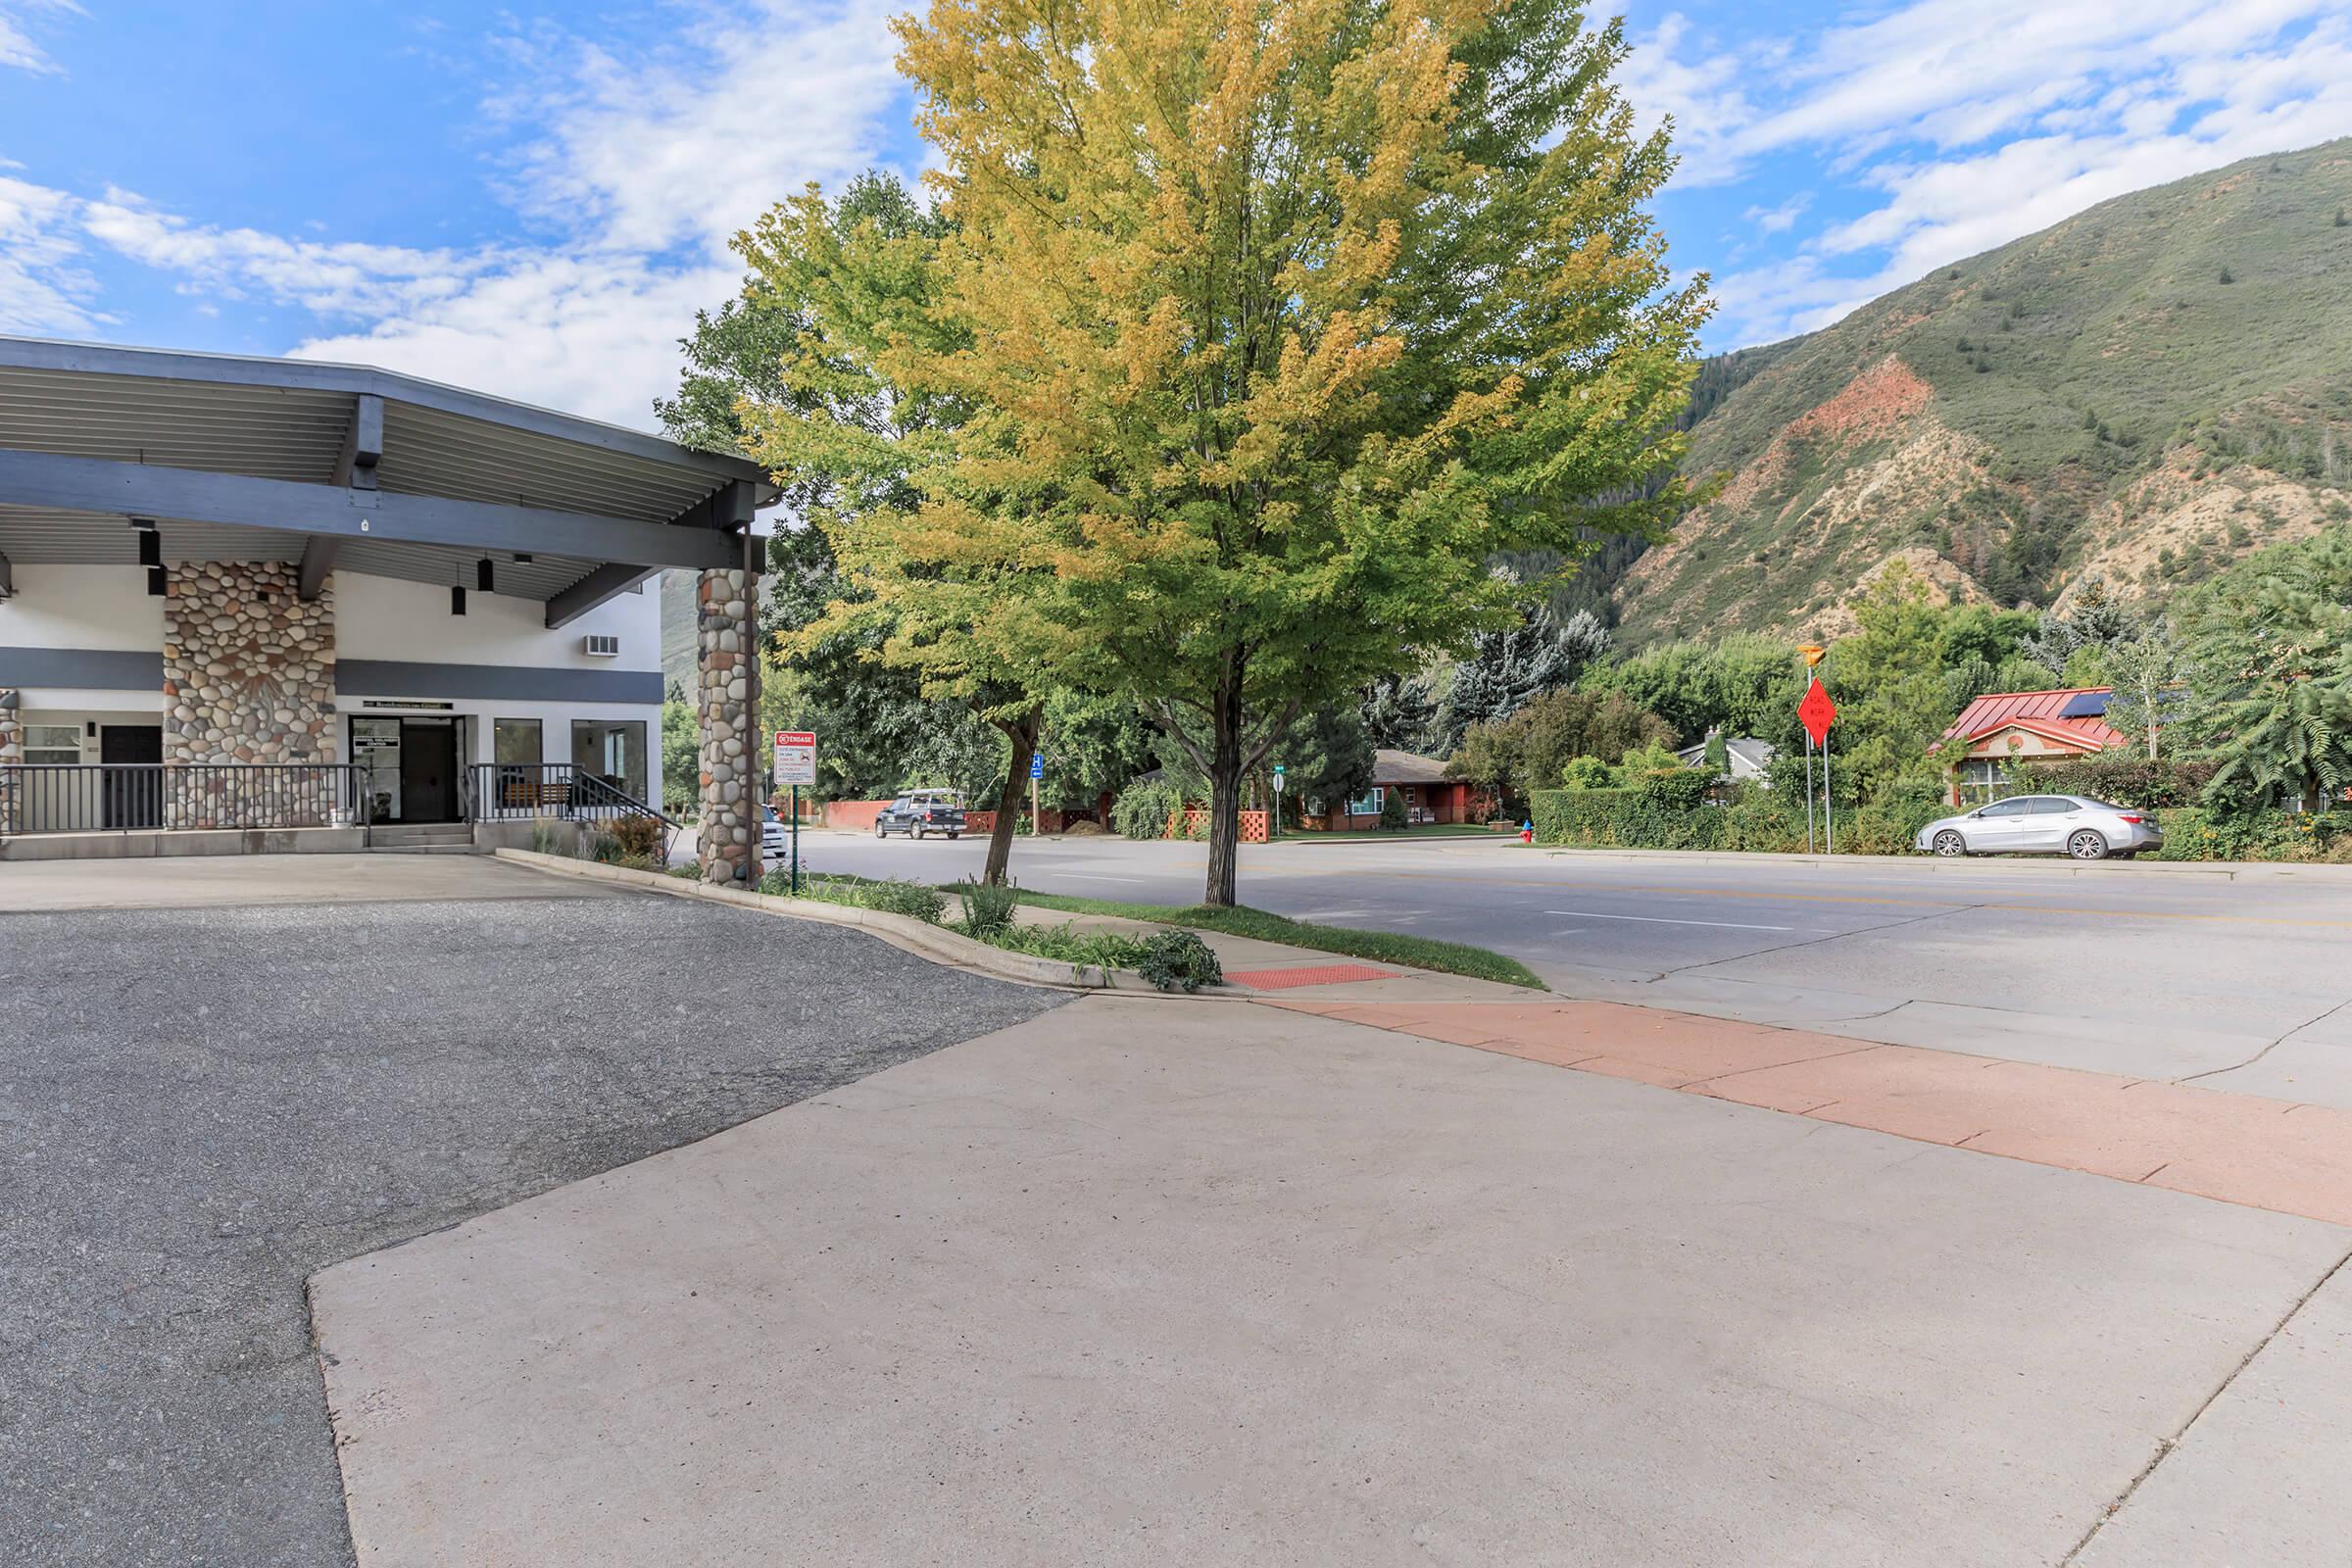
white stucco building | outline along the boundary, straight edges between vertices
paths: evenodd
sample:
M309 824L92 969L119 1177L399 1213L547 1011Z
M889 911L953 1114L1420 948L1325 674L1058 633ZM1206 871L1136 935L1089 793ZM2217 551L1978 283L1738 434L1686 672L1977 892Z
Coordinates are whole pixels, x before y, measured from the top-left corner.
M149 835L136 853L171 853L171 834L272 832L280 849L297 830L361 831L649 809L662 800L660 571L698 570L706 832L705 859L742 877L758 854L750 728L752 512L774 493L753 466L615 427L363 368L0 338L0 853L24 853L30 839L86 834Z

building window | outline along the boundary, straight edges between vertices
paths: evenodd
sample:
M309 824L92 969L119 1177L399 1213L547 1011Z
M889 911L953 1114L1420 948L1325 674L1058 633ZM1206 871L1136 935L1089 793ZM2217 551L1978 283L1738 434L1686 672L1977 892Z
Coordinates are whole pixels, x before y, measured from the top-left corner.
M1956 783L1958 798L1962 804L1975 805L1992 801L2010 793L2005 764L1997 760L1984 759L1964 762L1958 773Z
M640 801L644 800L647 782L646 760L647 724L641 720L575 720L572 725L572 762L579 774L596 776Z
M24 730L24 760L27 763L48 764L77 764L80 760L80 726L73 724L27 724Z
M543 762L542 720L498 718L493 721L495 761L504 764L536 766Z
M1385 802L1385 787L1376 786L1364 795L1348 802L1346 808L1348 815L1377 815L1382 811Z

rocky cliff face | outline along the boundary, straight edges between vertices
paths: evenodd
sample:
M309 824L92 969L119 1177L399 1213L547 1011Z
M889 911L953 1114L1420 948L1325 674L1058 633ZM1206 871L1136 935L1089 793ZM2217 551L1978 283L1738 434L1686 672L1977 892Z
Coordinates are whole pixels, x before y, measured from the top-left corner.
M1722 490L1624 573L1615 598L1628 642L1743 630L1834 635L1850 625L1849 604L1874 576L1901 559L1951 599L2020 605L2060 601L2092 572L2131 595L2159 599L2264 545L2305 535L2352 509L2352 141L2334 143L2127 196L1883 297L1825 331L1751 355L1754 368L1694 426L1690 472L1721 477Z

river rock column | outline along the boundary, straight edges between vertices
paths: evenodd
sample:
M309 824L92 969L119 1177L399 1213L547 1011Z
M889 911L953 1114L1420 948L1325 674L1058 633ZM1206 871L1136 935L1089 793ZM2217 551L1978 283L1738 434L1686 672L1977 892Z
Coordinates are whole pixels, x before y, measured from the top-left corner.
M18 775L14 771L15 765L24 763L23 729L20 714L20 693L14 689L0 689L0 837L16 831Z
M698 640L701 822L699 839L702 878L712 883L756 884L760 874L760 807L756 717L749 710L755 636L744 569L704 569L698 583Z

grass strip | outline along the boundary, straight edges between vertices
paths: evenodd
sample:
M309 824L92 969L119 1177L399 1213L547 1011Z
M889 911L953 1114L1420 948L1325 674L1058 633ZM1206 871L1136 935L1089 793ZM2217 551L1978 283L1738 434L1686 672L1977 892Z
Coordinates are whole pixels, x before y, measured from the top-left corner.
M1089 913L1204 930L1541 990L1544 983L1520 961L1481 948L1389 931L1353 929L1307 923L1248 906L1176 906L1127 903L1020 890L1017 895L1023 904L1076 913ZM944 891L960 892L960 885L951 885Z

